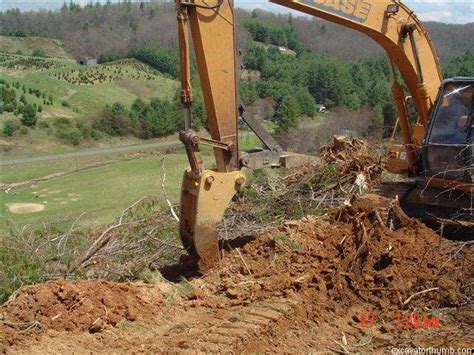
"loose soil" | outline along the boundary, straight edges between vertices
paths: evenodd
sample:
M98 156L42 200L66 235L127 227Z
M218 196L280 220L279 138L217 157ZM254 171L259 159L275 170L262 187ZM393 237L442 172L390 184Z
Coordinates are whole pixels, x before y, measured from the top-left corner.
M393 347L470 347L473 343L474 308L472 302L474 279L472 245L444 239L420 223L405 216L396 203L379 196L367 195L348 207L331 211L321 218L308 216L298 221L289 221L278 228L262 234L230 242L222 248L223 257L219 265L200 275L192 259L184 258L179 265L160 270L168 280L150 284L79 281L53 281L20 289L2 307L2 315L5 352L10 353L89 353L94 352L117 353L147 353L197 350L209 352L237 351L243 352L384 352Z
M9 211L12 213L22 214L39 212L45 209L46 206L44 204L28 203L13 203L7 205Z

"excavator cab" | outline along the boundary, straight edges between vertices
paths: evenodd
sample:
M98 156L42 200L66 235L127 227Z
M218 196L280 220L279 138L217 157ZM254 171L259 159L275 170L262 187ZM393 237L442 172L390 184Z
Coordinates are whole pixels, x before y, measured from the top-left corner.
M418 162L418 168L420 172L416 180L416 186L402 198L402 206L409 215L423 219L426 224L434 228L444 228L444 225L456 221L450 228L449 234L457 238L473 238L474 230L471 225L474 220L473 188L474 178L474 124L473 119L474 97L474 78L455 78L442 81L426 132Z
M422 170L425 177L449 180L461 183L474 183L473 158L473 151L472 147L473 141L472 132L474 99L474 79L464 79L460 78L446 80L442 83L435 107L432 113L430 123L425 136L425 143L422 155Z

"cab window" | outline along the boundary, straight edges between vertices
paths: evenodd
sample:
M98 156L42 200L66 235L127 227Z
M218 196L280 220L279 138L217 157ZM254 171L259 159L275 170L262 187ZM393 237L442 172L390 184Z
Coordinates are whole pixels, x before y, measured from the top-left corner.
M446 85L442 96L439 102L435 115L429 143L434 144L460 145L464 145L468 143L468 138L471 116L473 104L474 84L460 83L457 84L450 84Z

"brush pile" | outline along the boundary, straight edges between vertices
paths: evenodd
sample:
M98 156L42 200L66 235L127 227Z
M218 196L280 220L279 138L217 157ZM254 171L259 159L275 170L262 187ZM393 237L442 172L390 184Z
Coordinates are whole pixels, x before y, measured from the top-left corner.
M321 155L324 161L328 164L336 164L339 173L343 176L353 174L357 175L362 174L365 176L365 180L369 183L377 182L382 172L382 164L381 157L377 157L374 153L374 149L366 141L355 138L350 139L344 136L335 135L332 143L321 148Z
M344 204L348 204L378 182L383 171L381 158L374 154L374 149L365 141L358 139L352 139L342 136L334 136L332 142L321 149L322 164L317 166L309 165L286 171L282 174L271 174L263 172L254 172L249 184L237 203L233 204L227 213L224 234L238 236L265 230L280 224L289 219L297 219L309 214L314 215L322 215L328 207L334 207Z

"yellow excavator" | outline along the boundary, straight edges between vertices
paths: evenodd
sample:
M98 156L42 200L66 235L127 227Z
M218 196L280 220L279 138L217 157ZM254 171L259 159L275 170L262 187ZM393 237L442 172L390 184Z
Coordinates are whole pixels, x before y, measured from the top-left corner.
M396 106L403 144L388 147L387 169L391 172L412 177L416 182L413 188L402 198L411 216L441 214L445 217L469 222L473 222L474 160L472 145L474 78L456 78L443 80L437 55L425 27L407 6L397 0L270 0L274 3L345 26L369 36L384 48L388 56L392 71L392 91ZM278 144L257 121L243 115L243 108L238 102L239 57L243 54L236 49L234 8L232 0L176 0L181 66L181 101L185 109L185 130L180 133L180 140L184 143L190 166L184 173L181 195L180 235L185 248L198 258L202 267L212 266L219 258L217 226L233 197L245 185L246 177L242 167L255 168L270 166L290 167L302 163L302 157L284 152ZM201 137L192 128L192 96L190 62L190 42L192 38L207 116L210 138ZM250 153L238 152L237 121L240 116L262 141L266 149ZM408 116L406 96L395 72L396 68L400 72L418 113L417 123L411 123ZM216 164L214 169L204 169L199 148L201 144L213 146Z

